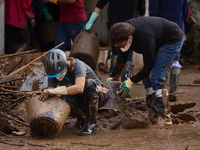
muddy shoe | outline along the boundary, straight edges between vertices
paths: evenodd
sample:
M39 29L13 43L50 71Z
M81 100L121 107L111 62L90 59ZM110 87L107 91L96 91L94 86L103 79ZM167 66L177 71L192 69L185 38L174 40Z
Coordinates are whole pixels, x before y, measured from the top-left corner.
M153 129L158 129L169 128L173 127L173 123L172 122L171 117L166 118L168 119L164 119L160 117L158 118L158 122L152 125L150 125L150 128Z
M87 123L86 127L80 132L79 131L79 136L85 136L94 134L94 129L96 125L97 124L93 124Z
M169 100L170 102L174 102L177 101L177 95L169 95Z
M165 124L165 119L159 117L157 123L150 125L150 128L153 129L160 129L164 128Z
M170 116L168 116L165 120L165 128L169 128L173 127L173 124Z
M193 83L194 84L200 84L200 79L196 79L198 80L194 80Z
M74 126L76 127L74 128L82 129L85 123L85 119L83 118L77 118L77 120Z

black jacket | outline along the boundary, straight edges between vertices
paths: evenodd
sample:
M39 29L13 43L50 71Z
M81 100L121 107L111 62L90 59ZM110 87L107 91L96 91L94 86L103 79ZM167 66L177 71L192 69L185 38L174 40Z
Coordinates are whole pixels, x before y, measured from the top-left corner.
M129 52L131 49L134 51L143 55L143 59L144 65L141 71L136 74L136 75L131 77L131 81L135 83L136 83L147 77L150 73L153 68L155 61L158 49L163 45L166 44L172 44L181 41L183 37L183 33L182 31L176 23L167 20L159 17L142 17L138 18L134 18L126 21L127 23L132 24L135 28L135 32L133 36L132 44L129 50L125 52L120 51L119 56L118 54L117 62L113 71L111 75L111 77L115 77L119 75L121 72L127 60Z

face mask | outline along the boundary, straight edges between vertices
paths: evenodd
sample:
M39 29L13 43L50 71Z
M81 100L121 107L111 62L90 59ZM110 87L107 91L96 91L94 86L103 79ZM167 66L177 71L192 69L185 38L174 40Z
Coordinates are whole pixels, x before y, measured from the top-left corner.
M120 48L122 52L124 52L128 51L132 43L132 40L131 43L130 43L126 46L124 48Z
M63 70L65 71L60 75L57 77L55 78L59 81L62 81L66 75L67 74L67 70Z

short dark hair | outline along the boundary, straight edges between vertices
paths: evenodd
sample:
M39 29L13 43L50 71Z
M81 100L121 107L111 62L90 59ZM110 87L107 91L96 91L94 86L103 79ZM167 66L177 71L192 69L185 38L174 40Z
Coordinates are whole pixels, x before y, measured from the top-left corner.
M116 23L111 27L109 35L110 41L113 44L119 43L119 42L127 40L129 36L134 34L135 30L134 26L128 23L123 22L119 22L117 23Z

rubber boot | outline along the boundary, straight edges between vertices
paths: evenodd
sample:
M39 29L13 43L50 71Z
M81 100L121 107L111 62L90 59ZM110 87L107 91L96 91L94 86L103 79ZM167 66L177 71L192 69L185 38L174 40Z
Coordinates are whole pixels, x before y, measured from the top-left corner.
M114 68L117 61L117 59L118 55L112 55L111 61L111 65L109 71L110 76Z
M26 44L28 43L24 43L21 47L19 47L15 53L15 54L25 51L28 45Z
M80 136L92 135L94 133L94 129L96 125L96 116L98 109L98 99L96 98L97 99L87 100L86 101L86 114L87 120L84 127L82 131L80 132L79 133Z
M170 107L168 96L168 92L167 89L159 89L155 91L156 97L156 107L158 111L158 115L157 122L150 127L152 128L168 128L173 126L172 121L170 115L171 110Z
M172 67L171 69L170 67L170 79L169 83L170 87L170 92L169 101L173 102L177 101L177 95L175 94L173 94L177 92L177 88L179 84L180 74L180 69L176 67ZM174 61L174 63L179 65L179 62L178 61Z
M134 66L131 61L127 61L123 69L121 77L121 82L123 82L125 80L130 79L128 78L132 77L133 69Z
M77 119L77 120L75 124L75 127L79 129L82 129L86 121L86 117L85 114L81 109L81 108L76 106L72 104L70 104L71 110L70 116L78 118Z
M158 111L156 107L156 97L155 92L152 87L148 87L150 88L146 88L146 101L149 113L149 119L151 123L155 124L158 120Z
M193 84L200 84L200 79L197 79L193 81Z

